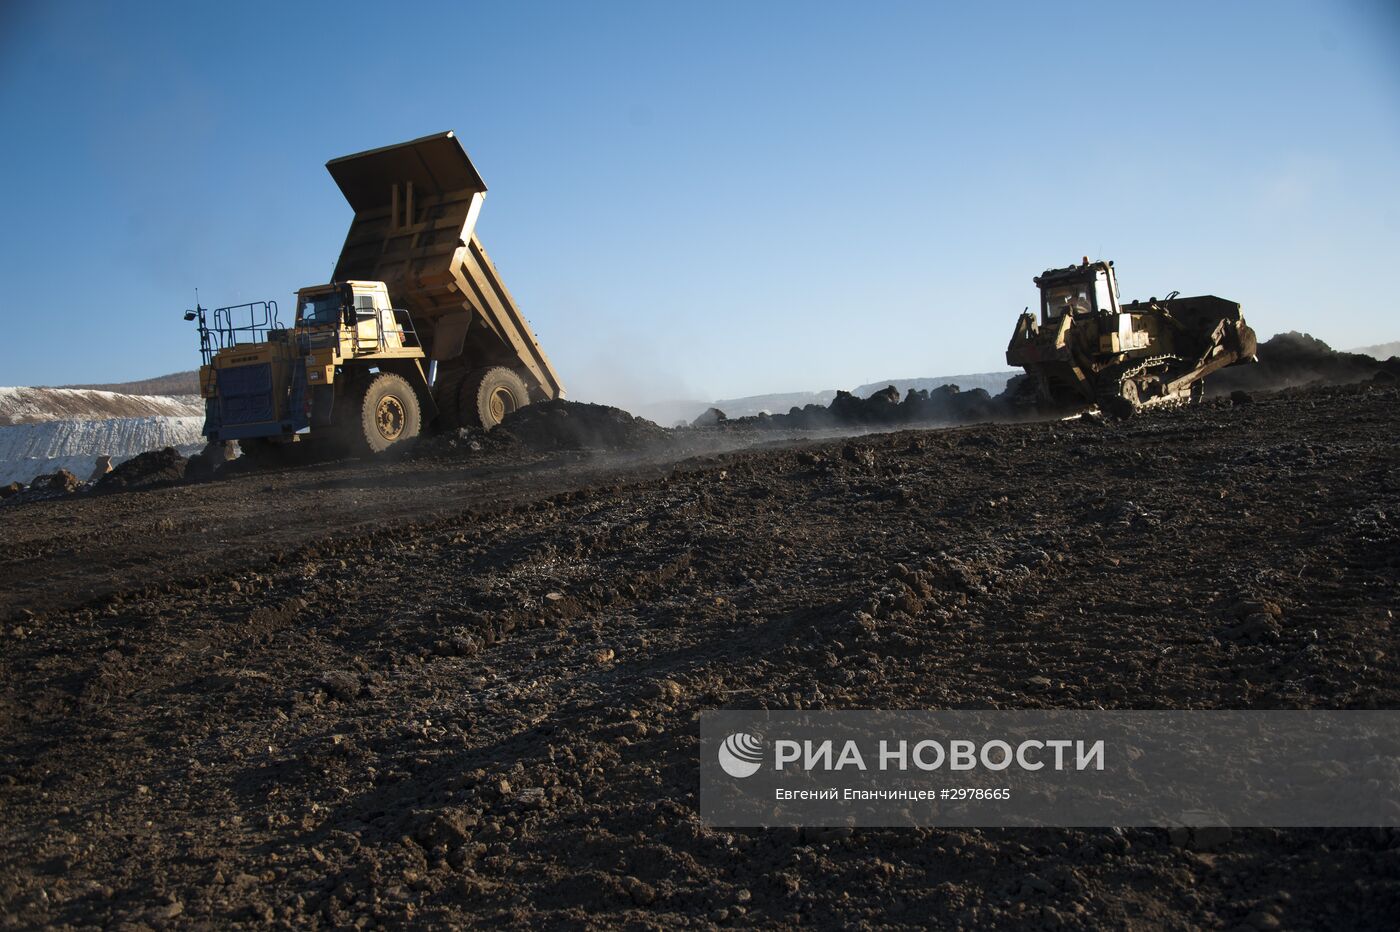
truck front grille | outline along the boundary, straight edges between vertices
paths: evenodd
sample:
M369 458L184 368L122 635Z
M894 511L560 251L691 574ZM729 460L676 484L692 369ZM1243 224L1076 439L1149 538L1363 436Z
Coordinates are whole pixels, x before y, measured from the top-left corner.
M265 363L218 370L218 387L222 424L227 425L247 424L273 420L277 413L273 402L271 364Z

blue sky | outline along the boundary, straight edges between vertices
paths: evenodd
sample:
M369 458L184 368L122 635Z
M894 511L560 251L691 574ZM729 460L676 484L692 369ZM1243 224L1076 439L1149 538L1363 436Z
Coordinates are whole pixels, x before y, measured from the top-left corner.
M351 214L323 166L333 157L446 129L456 129L490 189L477 229L576 399L622 402L854 386L877 379L998 369L1018 311L1034 300L1033 274L1087 254L1116 260L1124 298L1212 292L1239 301L1260 334L1300 328L1341 347L1400 339L1394 272L1400 252L1400 17L1393 3L1354 0L1308 3L619 3L88 3L6 0L0 3L0 151L8 186L0 242L5 338L0 344L0 384L48 384L140 378L197 364L195 333L179 318L198 288L206 306L274 297L289 310L295 288L328 279Z

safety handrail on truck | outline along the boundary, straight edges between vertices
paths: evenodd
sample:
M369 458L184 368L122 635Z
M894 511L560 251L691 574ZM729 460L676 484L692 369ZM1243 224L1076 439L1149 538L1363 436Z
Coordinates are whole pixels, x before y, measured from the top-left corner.
M379 311L365 312L364 321L375 321L375 338L362 337L359 327L359 319L351 334L356 350L367 350L380 352L411 347L420 347L421 343L412 321L411 314L404 308L393 308L388 311L399 326L395 327L385 327ZM395 346L390 338L397 336L398 341Z
M277 301L261 301L214 309L214 326L210 329L222 350L239 344L258 343L267 340L269 331L283 329L280 323ZM245 325L241 321L245 312L249 323Z
M409 313L406 309L394 308L390 312L400 326L396 328L389 328L379 327L379 351L396 348L416 347L421 345ZM389 340L390 336L398 336L398 347L392 347Z

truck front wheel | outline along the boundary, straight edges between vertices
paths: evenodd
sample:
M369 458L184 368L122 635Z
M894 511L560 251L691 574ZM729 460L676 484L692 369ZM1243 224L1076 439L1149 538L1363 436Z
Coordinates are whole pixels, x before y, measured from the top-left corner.
M461 385L460 416L464 422L469 422L474 417L477 425L488 431L500 424L508 414L529 403L528 389L521 377L509 368L497 366L476 370L468 374Z
M359 410L358 424L350 431L352 447L362 453L381 453L418 436L421 430L421 412L418 396L406 380L393 373L380 373L366 386Z

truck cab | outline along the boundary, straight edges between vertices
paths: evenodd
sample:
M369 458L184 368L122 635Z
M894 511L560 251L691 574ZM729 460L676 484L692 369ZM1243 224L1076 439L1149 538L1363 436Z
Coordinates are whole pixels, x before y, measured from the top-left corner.
M334 332L347 351L343 355L356 357L373 356L383 353L421 358L423 354L407 311L393 308L385 282L350 281L302 288L298 293L296 326L309 334L326 334Z
M307 383L313 387L333 384L338 368L351 360L421 360L425 356L408 311L393 308L385 282L349 281L307 287L299 290L295 326L307 353Z

